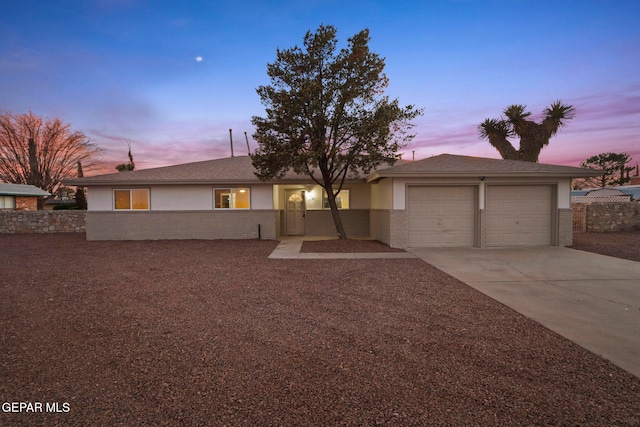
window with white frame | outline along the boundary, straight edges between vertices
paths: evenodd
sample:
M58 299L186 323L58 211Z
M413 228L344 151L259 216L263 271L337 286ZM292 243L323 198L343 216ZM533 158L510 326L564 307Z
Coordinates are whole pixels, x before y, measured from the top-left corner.
M250 188L214 188L214 209L250 209Z
M117 189L113 191L114 197L114 210L149 210L149 189Z
M15 209L15 197L13 196L0 196L0 209Z
M336 204L339 209L349 209L349 189L342 189L336 196ZM327 190L323 190L323 209L330 209L328 198L326 191Z

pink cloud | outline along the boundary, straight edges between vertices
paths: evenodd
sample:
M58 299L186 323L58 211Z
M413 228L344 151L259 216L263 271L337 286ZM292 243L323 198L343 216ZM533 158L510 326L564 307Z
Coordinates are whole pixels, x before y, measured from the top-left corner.
M132 152L137 169L144 169L225 157L229 157L231 153L229 137L229 128L233 128L234 155L239 156L247 154L247 146L244 134L245 130L248 135L251 150L258 148L251 136L253 130L249 125L249 121L229 121L224 123L188 121L161 122L157 127L147 126L151 129L140 130L134 133L111 129L107 132L97 129L87 132L104 151L102 162L105 168L112 172L116 165L128 161L127 154L128 149L127 141L131 142Z

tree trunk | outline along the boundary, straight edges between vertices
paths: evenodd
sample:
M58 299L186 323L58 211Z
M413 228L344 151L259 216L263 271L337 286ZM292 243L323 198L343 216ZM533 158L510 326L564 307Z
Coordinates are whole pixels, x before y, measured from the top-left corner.
M37 155L37 150L35 142L33 138L29 138L28 142L28 146L29 166L30 167L28 181L27 179L27 184L33 185L39 188L43 189L42 176L39 169L39 165Z
M488 139L491 145L498 150L503 159L518 160L518 152L509 141L501 136L497 135L489 135Z
M340 240L347 239L347 237L337 206L334 193L333 195L333 190L331 186L327 187L329 188L325 187L327 194L329 205L331 209L332 216L336 229L338 236Z
M338 236L338 238L342 240L347 238L346 232L345 232L337 206L334 193L333 194L332 181L325 161L320 161L319 167L322 175L323 181L323 187L326 191L329 205L331 210L332 216L336 229Z

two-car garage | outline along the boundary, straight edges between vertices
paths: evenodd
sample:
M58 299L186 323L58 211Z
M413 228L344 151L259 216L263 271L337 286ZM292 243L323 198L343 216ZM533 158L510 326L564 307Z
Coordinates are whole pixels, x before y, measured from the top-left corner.
M554 185L481 185L449 185L445 186L411 185L407 187L407 230L409 247L469 247L476 246L493 247L549 245L553 244L553 231L556 225L553 216L556 194Z
M553 245L566 246L572 243L571 181L575 178L600 175L601 171L565 166L544 164L535 162L443 154L419 160L403 162L387 169L378 170L366 178L372 184L371 235L395 247L508 247Z

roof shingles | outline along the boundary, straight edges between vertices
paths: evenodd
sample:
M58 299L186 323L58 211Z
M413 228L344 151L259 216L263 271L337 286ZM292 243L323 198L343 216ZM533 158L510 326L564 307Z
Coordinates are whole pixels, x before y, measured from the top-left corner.
M86 186L97 185L138 185L163 184L257 184L262 182L255 175L255 169L249 156L239 156L170 166L73 179L64 181L65 184ZM546 175L579 177L584 176L596 176L600 172L581 168L543 164L530 162L443 154L414 162L400 161L394 166L380 169L369 175L368 180L373 181L381 178L397 176L442 176L499 175L528 176ZM266 181L270 183L312 183L309 177L289 171L282 179ZM355 177L355 182L363 179Z
M585 176L596 176L602 172L583 168L545 164L523 161L485 158L445 154L436 156L380 170L369 176L369 180L395 176L458 176L482 174L487 176L498 175L530 176L545 175L580 177Z
M36 197L47 196L51 194L33 185L17 184L4 183L0 183L0 195L23 196L32 196Z

